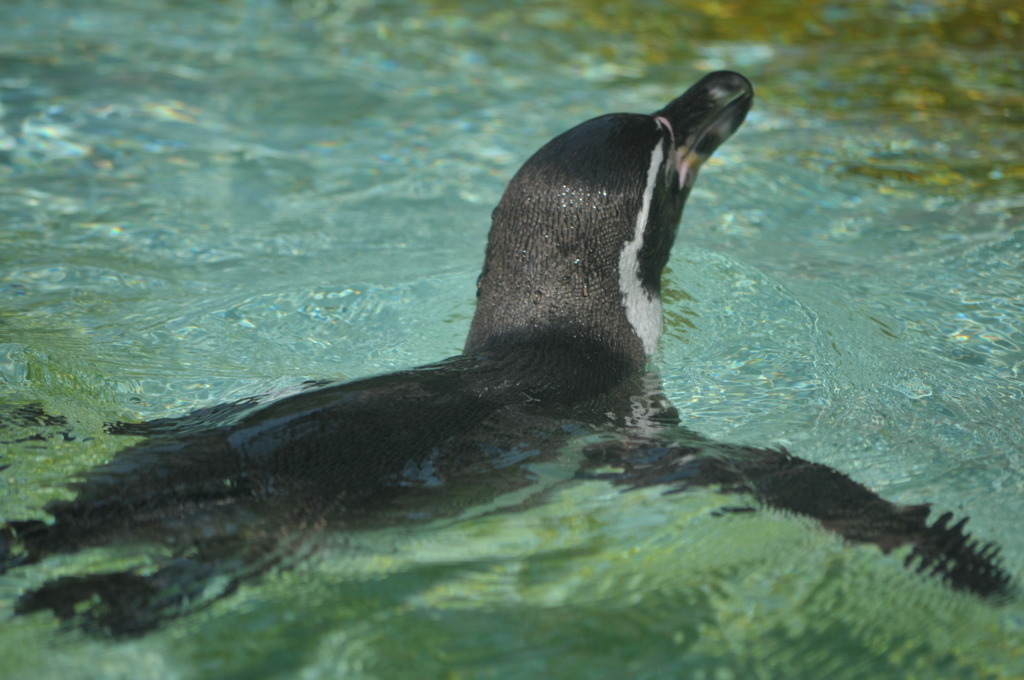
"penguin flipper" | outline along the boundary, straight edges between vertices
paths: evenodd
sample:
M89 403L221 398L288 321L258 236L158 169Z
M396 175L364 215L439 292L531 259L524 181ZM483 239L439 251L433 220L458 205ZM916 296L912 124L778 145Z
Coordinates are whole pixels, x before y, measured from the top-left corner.
M629 489L666 485L668 494L711 485L726 493L749 493L763 506L815 519L823 528L856 543L873 543L886 553L905 544L913 547L903 566L939 578L952 588L999 600L1015 590L1012 577L1001 564L997 544L974 539L964 529L966 518L951 526L952 513L946 512L929 525L930 505L900 505L889 502L865 486L829 466L799 458L783 448L766 449L718 443L685 431L671 441L637 443L590 452L591 465L620 465L621 472L605 472L599 476Z
M195 409L183 415L160 418L139 422L114 421L104 423L104 430L107 434L150 437L163 436L178 436L228 425L238 421L260 406L281 397L268 394L261 394L232 401ZM330 381L309 380L302 383L293 393L299 393L331 384Z
M185 434L218 426L231 419L242 415L261 403L261 397L249 397L236 401L198 409L181 416L161 418L136 423L119 421L103 423L106 434L149 437Z

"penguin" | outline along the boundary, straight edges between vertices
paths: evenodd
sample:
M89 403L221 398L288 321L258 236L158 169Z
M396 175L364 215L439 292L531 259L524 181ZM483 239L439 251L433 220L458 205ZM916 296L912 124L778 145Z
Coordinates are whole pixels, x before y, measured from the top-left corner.
M52 521L9 521L0 530L0 572L37 563L53 555L116 542L151 542L170 547L174 558L145 574L130 571L62 577L23 594L16 607L18 614L48 609L87 628L115 635L139 634L231 591L242 581L278 564L289 540L305 527L330 525L350 530L426 521L451 515L534 483L529 464L555 457L570 439L587 441L575 480L603 479L628 488L657 485L673 490L711 485L752 495L761 503L818 519L822 526L851 540L874 542L886 549L912 543L917 567L939 572L955 586L985 594L1005 592L1010 579L995 561L995 546L969 543L962 524L948 526L949 516L928 527L926 506L896 507L835 470L796 458L783 449L744 447L713 442L683 428L648 364L662 331L660 283L688 197L703 163L742 125L753 102L753 86L734 71L708 74L653 115L615 113L591 119L555 137L530 157L512 179L493 213L472 321L462 354L430 365L344 383L317 383L277 401L248 400L145 424L111 426L111 432L146 436L70 486L76 496L46 505Z

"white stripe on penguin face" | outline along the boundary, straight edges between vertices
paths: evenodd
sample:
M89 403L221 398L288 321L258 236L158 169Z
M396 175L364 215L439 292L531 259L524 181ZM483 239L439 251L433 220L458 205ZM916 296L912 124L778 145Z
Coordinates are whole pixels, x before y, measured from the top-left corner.
M641 249L654 191L658 180L659 170L664 160L664 139L653 149L647 173L641 207L637 218L633 239L625 243L620 253L619 264L619 281L623 304L627 318L634 331L642 342L645 352L649 355L655 351L663 327L662 310L659 296L645 289L641 281L640 272L639 253ZM660 130L663 126L660 121L655 120Z

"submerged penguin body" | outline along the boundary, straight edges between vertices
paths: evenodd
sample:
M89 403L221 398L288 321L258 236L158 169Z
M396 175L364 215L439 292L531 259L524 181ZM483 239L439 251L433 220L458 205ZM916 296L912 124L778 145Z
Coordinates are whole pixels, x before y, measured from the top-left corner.
M676 411L661 395L658 378L644 368L661 332L660 277L670 253L684 205L702 162L740 126L752 103L752 86L738 73L712 73L653 115L615 114L594 118L558 136L535 153L514 176L495 211L477 291L477 308L462 355L415 369L346 383L317 385L271 403L242 403L202 410L184 417L115 429L148 437L74 483L75 498L46 506L54 521L9 522L0 529L0 571L111 541L157 541L174 557L148 576L130 571L60 578L22 596L18 612L50 609L63 617L112 634L136 634L219 596L276 563L262 547L313 526L369 527L448 516L534 482L529 464L559 454L568 440L576 438L580 479L600 478L628 486L663 485L673 489L709 485L751 494L761 503L819 519L823 526L852 540L875 542L886 550L910 542L918 565L941 573L955 586L986 594L1004 591L1009 582L989 547L968 542L961 526L926 525L927 507L902 508L888 503L836 471L795 458L784 451L718 444L679 427Z
M200 533L207 513L252 508L280 501L300 516L331 514L353 523L366 508L381 509L397 496L413 491L442 491L431 505L414 510L419 517L448 514L443 490L462 477L479 477L555 451L568 435L612 429L620 421L617 389L605 394L603 380L575 381L567 388L573 372L566 357L554 347L545 352L532 354L526 367L519 355L488 351L393 374L312 388L271 403L239 410L212 427L205 423L198 428L190 417L145 425L133 432L151 432L146 440L117 454L112 461L91 471L83 482L75 484L76 498L49 504L47 509L58 521L46 529L50 545L58 532L60 552L106 541L110 536L182 534L191 537L193 528L182 517L195 517ZM596 355L582 354L608 370L607 379L622 371ZM508 478L495 485L495 494L508 489ZM615 386L628 392L631 381ZM534 375L533 381L522 381L523 374Z

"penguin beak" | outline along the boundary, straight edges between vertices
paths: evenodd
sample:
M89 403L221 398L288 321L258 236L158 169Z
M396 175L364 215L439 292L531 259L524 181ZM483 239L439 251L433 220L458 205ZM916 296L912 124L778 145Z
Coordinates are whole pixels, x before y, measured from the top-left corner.
M679 179L679 189L693 185L700 167L724 141L728 139L742 124L753 102L753 86L746 78L735 72L722 71L709 74L695 84L679 97L654 114L655 119L669 132L675 152L674 157Z

